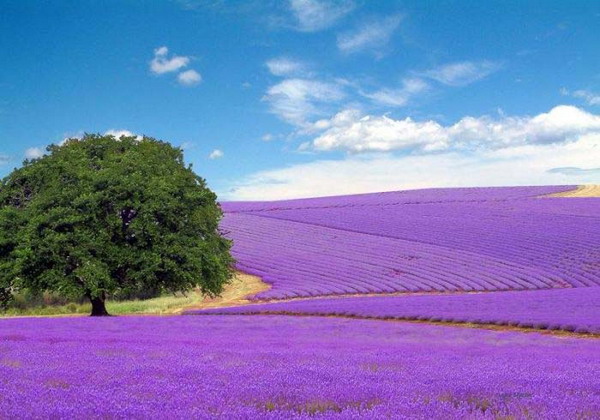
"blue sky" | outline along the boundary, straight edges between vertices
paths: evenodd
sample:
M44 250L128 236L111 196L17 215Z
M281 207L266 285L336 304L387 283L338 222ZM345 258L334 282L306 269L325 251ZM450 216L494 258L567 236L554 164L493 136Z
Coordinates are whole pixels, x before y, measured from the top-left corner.
M207 0L155 1L49 1L7 0L0 7L0 175L6 175L26 157L40 156L45 146L85 132L145 134L184 147L186 159L223 199L271 199L430 187L600 183L600 3L596 1L397 1L335 0L245 1Z

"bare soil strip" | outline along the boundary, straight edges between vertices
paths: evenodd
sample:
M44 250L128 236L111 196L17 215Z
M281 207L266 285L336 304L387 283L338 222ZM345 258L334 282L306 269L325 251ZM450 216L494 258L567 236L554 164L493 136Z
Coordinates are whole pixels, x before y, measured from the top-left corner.
M600 185L579 185L576 189L564 192L551 194L544 197L564 197L579 198L600 197Z
M259 277L237 271L231 283L225 286L223 293L219 296L214 298L206 297L201 301L190 306L176 309L173 313L180 313L185 310L203 309L245 305L253 303L249 298L259 293L270 289L272 286L262 281Z

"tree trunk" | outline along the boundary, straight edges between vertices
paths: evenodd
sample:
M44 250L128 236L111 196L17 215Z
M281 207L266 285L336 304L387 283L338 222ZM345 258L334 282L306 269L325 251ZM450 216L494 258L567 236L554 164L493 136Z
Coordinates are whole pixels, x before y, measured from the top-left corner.
M91 316L110 316L110 315L107 311L105 305L105 294L103 293L98 297L89 297L92 305L92 309Z

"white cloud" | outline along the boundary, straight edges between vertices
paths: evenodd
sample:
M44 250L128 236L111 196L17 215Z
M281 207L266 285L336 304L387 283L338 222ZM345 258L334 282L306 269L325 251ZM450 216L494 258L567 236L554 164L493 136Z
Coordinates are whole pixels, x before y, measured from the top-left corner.
M368 152L384 152L398 150L411 151L415 153L437 152L447 150L461 150L498 149L530 144L567 143L586 133L600 133L600 115L591 114L576 107L562 105L536 116L513 117L501 116L497 118L487 117L465 117L454 124L445 126L433 120L415 121L409 117L397 120L384 115L380 116L362 115L359 111L350 109L342 111L329 120L321 120L313 125L323 132L310 143L312 149L318 151L342 150L353 153Z
M217 149L215 149L208 155L209 159L213 160L221 158L225 155L224 154L221 150Z
M34 147L26 149L25 154L25 158L28 159L36 159L42 157L44 154L44 149L42 148L37 147Z
M595 93L587 90L582 90L570 91L564 88L560 89L560 93L566 96L571 96L577 98L582 99L589 105L593 106L600 105L600 94Z
M380 104L390 106L398 107L407 105L410 100L417 94L427 91L430 87L428 83L418 78L411 78L409 79L404 79L402 83L402 87L397 89L392 89L386 88L370 93L363 93L363 96L367 97Z
M262 141L269 142L273 140L274 138L274 136L270 133L265 133L261 138Z
M192 69L181 72L177 77L180 84L187 86L190 86L195 85L201 82L202 80L201 74Z
M434 187L448 187L567 184L600 183L600 171L580 171L576 174L552 170L556 168L597 168L600 149L600 134L595 133L581 136L571 143L558 143L517 146L511 149L480 151L473 153L463 153L456 151L426 155L393 156L389 154L366 157L350 156L343 160L323 160L255 173L235 184L226 199L247 200L266 200L348 194Z
M0 153L0 166L6 164L11 161L10 156Z
M387 151L417 148L427 151L442 150L447 148L448 138L442 127L435 121L416 122L410 118L395 120L387 116L363 116L360 111L350 109L339 112L331 119L325 132L320 135L312 141L312 149L319 151L341 150L356 153L362 152ZM317 126L326 127L325 121L317 122Z
M558 167L556 168L552 168L547 171L550 173L555 173L562 174L568 176L583 176L594 175L600 178L600 167L594 168L565 167Z
M168 58L168 54L169 50L165 45L154 50L154 57L150 63L150 69L153 73L157 74L161 74L178 71L189 64L190 58L185 56L173 56L170 58Z
M269 103L272 112L284 120L292 124L299 126L305 125L308 117L322 114L321 106L338 101L344 98L345 94L343 90L338 84L314 80L295 78L290 79L286 79L275 85L269 88L263 99Z
M168 48L165 46L161 46L163 47L159 47L154 50L155 56L159 56L163 57L167 55L168 53Z
M345 53L353 53L368 50L373 50L380 52L385 48L393 33L399 25L401 20L401 16L393 16L382 19L366 23L361 26L356 30L340 34L337 39L337 45L340 50Z
M265 63L270 73L277 76L293 76L298 75L304 73L306 69L306 65L299 61L292 59L284 57L280 57L269 60Z
M137 141L138 140L142 140L142 136L134 133L128 130L109 129L103 133L106 136L110 135L111 136L116 137L114 138L119 139L122 137L135 137Z
M115 137L118 141L122 137L135 137L138 141L142 140L143 136L139 135L128 130L122 129L109 129L103 133L104 137L109 135ZM77 139L79 140L83 138L85 132L81 131L78 133L64 137L58 144L60 146L64 145L68 140L73 139Z
M495 61L483 60L481 61L466 61L447 64L430 70L423 73L423 76L428 77L446 85L455 86L462 86L470 84L483 79L501 68L501 64Z
M192 149L197 145L193 142L188 141L181 143L179 147L183 150L187 150Z
M313 32L325 29L331 26L354 9L354 3L349 0L290 0L289 5L291 10L294 15L297 22L297 29L306 32Z
M83 138L84 134L85 134L83 130L82 132L81 130L75 133L69 133L65 134L61 141L59 142L58 143L59 146L62 146L67 140L72 139L79 139Z

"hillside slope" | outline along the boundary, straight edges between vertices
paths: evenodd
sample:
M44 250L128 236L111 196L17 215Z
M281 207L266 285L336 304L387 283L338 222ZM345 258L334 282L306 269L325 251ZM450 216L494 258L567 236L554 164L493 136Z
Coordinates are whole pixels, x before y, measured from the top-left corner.
M234 242L233 252L240 270L259 276L273 287L255 298L264 299L341 294L444 291L513 290L595 286L600 284L600 198L573 199L541 198L546 195L564 192L575 187L553 187L475 188L421 190L271 202L221 203L225 214L221 228Z

